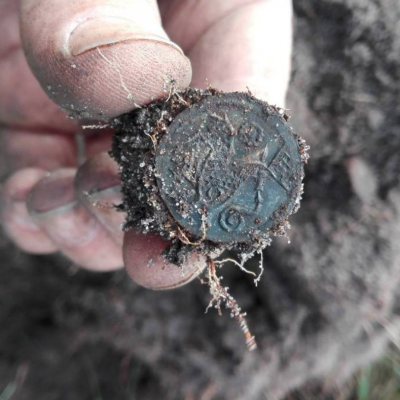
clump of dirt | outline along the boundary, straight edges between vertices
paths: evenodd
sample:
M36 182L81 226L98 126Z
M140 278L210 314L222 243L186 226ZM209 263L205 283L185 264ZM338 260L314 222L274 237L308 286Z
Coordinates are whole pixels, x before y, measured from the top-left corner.
M115 119L111 126L116 129L111 154L120 166L124 200L120 208L126 212L125 230L134 229L144 233L156 232L171 243L164 256L172 263L182 266L193 252L208 256L228 249L237 252L242 264L256 252L261 252L271 241L271 236L285 236L289 227L288 216L298 210L303 189L302 180L304 176L303 163L307 161L307 146L302 138L295 134L288 123L289 118L283 110L256 99L249 93L223 93L215 89L201 90L191 88L181 92L172 90L167 100L160 100Z

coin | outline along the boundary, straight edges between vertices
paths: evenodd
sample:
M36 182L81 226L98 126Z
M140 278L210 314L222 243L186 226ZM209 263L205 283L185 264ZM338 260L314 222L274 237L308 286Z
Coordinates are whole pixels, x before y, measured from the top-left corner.
M165 135L160 141L156 154L156 164L158 185L162 199L179 225L192 235L219 243L248 242L258 234L264 234L284 221L296 209L301 190L303 174L303 165L297 137L279 110L245 93L227 93L207 97L183 111L174 119Z

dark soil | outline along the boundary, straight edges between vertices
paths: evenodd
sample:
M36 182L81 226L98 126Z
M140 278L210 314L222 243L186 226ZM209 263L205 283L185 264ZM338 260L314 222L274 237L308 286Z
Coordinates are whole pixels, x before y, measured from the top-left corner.
M154 292L139 288L127 278L124 272L98 275L73 269L59 257L35 257L21 254L3 239L1 247L0 312L0 389L15 390L12 400L33 399L180 399L201 398L253 400L279 397L307 383L324 381L328 384L341 384L359 367L381 355L394 335L399 335L398 289L400 276L400 172L399 97L400 3L396 0L295 0L295 46L293 76L288 105L293 116L293 125L312 147L312 156L306 168L305 195L301 210L292 219L291 244L277 239L265 253L265 274L258 288L236 268L224 268L225 281L248 314L249 322L258 340L259 350L247 353L241 334L227 314L222 317L203 313L208 301L207 287L195 283L172 292Z

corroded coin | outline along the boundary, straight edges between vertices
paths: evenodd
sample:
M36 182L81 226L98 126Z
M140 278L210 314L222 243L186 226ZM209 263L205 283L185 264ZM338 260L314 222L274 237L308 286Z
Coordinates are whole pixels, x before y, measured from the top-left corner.
M158 181L161 196L176 221L187 231L195 236L222 243L251 241L257 234L264 234L284 221L296 209L301 191L301 183L303 175L303 167L298 140L292 129L277 109L245 93L229 93L206 97L200 102L185 110L175 118L166 134L161 140L157 149L156 162Z

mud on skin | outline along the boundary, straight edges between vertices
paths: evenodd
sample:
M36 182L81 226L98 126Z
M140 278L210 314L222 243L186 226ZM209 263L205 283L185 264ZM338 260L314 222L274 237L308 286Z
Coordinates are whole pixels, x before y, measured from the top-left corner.
M156 232L172 243L164 254L169 262L179 265L183 265L193 251L209 256L213 252L228 249L237 251L242 262L271 243L271 236L284 236L289 225L287 217L298 210L303 189L302 180L304 176L303 163L308 159L306 143L293 130L287 122L289 118L284 111L254 98L250 93L223 93L211 88L207 90L188 89L178 93L173 92L167 100L160 100L113 120L112 125L116 130L110 155L120 164L124 200L120 207L127 215L124 230L135 229L144 233Z

